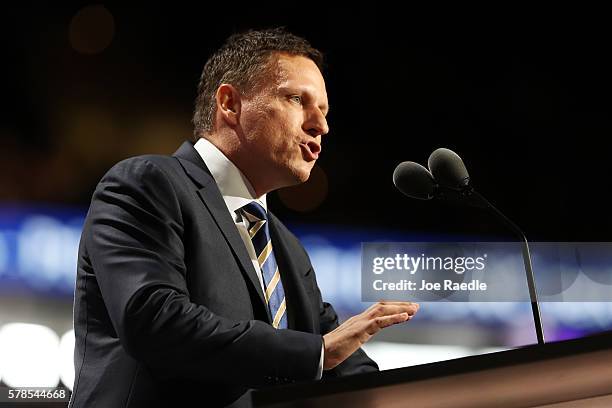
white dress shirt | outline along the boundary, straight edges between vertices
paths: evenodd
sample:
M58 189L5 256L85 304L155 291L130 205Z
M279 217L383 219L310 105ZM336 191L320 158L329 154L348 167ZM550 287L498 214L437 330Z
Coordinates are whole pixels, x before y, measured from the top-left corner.
M199 154L210 171L215 180L225 202L229 212L237 228L244 243L254 268L257 273L263 293L265 293L265 286L262 272L258 262L254 247L248 232L248 220L243 219L242 215L238 210L251 202L255 201L261 205L267 212L266 196L265 194L259 197L255 197L255 192L250 182L244 175L217 147L205 138L201 138L195 143L194 147ZM317 375L317 379L322 378L324 351L324 347L322 346L319 368Z

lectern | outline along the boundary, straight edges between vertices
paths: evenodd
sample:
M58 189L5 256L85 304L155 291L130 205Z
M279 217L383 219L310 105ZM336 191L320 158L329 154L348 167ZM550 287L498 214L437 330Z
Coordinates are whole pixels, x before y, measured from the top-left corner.
M370 373L316 382L302 383L255 391L251 395L254 407L280 408L289 407L322 407L329 408L352 407L425 408L429 407L444 408L504 408L509 407L584 408L612 407L612 331L597 335L541 345L533 345L511 350L374 373Z

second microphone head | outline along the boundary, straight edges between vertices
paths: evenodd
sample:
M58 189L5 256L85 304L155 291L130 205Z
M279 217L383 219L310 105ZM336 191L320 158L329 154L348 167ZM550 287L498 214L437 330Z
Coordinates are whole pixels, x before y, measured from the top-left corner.
M428 167L437 183L444 186L455 189L461 189L467 187L470 182L470 177L463 161L456 153L449 149L443 148L437 148L430 156L428 160Z

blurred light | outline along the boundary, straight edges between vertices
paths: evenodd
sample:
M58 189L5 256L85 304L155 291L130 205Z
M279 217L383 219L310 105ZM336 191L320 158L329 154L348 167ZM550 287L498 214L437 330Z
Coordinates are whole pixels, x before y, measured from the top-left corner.
M49 328L41 325L21 323L11 323L3 326L0 330L0 365L3 369L3 382L10 387L56 387L59 382L59 338L56 333Z
M60 377L63 384L72 391L73 387L75 374L74 367L74 358L75 336L74 330L70 330L63 335L60 342L59 351Z
M113 38L115 29L113 16L103 5L91 5L81 9L72 19L69 30L69 37L71 45L76 51L86 54L96 54L101 52L109 46Z
M326 174L319 166L315 165L312 170L309 179L304 183L294 186L281 189L278 192L278 196L285 206L293 210L303 212L311 211L318 207L327 197L328 189L328 182Z
M147 114L130 116L129 126L125 125L123 115L105 106L79 101L66 108L66 113L59 118L62 138L61 144L71 155L79 157L87 157L87 160L78 162L78 171L91 174L102 174L119 159L140 154L144 152L152 154L168 154L174 152L180 145L192 132L188 119L182 113L173 111L171 107L165 107L163 112L154 107L150 108Z
M23 276L27 276L30 284L42 288L62 284L70 288L73 283L75 274L80 236L80 230L75 227L65 225L55 218L44 216L33 216L26 219L18 235L18 242L17 265Z
M377 362L381 370L386 370L448 360L468 356L490 353L505 350L505 348L494 348L478 349L456 346L444 346L446 345L435 346L415 344L405 344L373 341L364 345L363 348L370 357Z
M9 252L7 240L6 240L4 235L1 231L0 234L0 277L8 268L9 256Z
M361 248L357 246L345 249L342 249L332 245L321 243L317 245L313 244L316 235L307 237L310 242L306 248L317 275L317 280L325 299L332 299L332 301L338 308L348 310L352 309L357 310L361 305L361 260Z
M386 370L453 359L474 354L474 351L466 347L452 346L436 346L394 343L384 342L371 342L364 345L363 348L370 357L376 361L381 370Z

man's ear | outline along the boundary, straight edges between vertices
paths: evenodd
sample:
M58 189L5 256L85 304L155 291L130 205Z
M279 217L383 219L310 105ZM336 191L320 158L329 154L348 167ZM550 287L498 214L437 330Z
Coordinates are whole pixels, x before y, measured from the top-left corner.
M216 94L216 99L217 111L228 125L233 128L233 127L237 126L241 109L241 101L239 92L233 85L227 84L221 84L218 88Z

